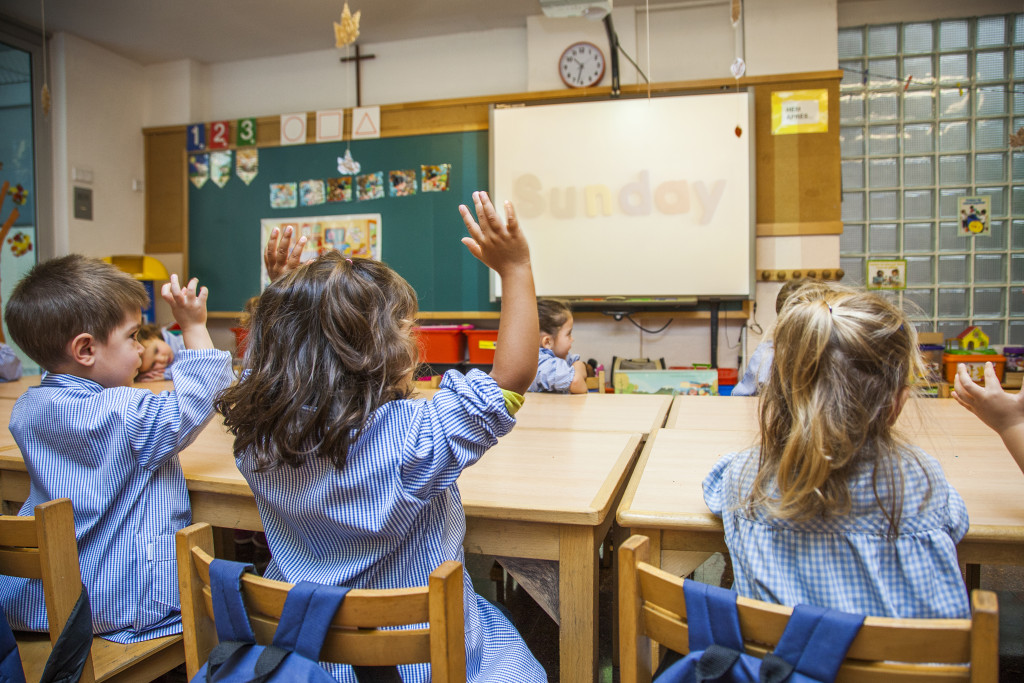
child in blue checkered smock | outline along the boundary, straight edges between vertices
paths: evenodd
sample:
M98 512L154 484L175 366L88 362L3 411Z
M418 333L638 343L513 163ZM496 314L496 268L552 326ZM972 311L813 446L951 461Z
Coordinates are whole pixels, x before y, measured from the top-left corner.
M774 363L760 403L760 442L756 448L722 457L704 481L704 498L712 512L721 516L735 576L735 589L744 596L791 606L806 603L865 615L912 618L964 618L970 616L968 595L959 570L956 546L969 527L965 503L947 481L937 460L901 440L894 427L916 377L924 376L914 327L892 303L874 294L844 287L804 287L790 296L776 324Z
M528 391L533 392L568 393L576 394L589 392L586 382L589 366L581 360L579 355L570 353L573 341L572 332L574 321L570 307L565 302L553 299L539 299L537 303L539 324L539 345L537 373Z
M162 292L182 330L186 348L180 354L174 390L157 393L131 386L141 363L142 347L136 336L149 297L141 283L107 263L73 254L38 264L17 285L7 302L6 317L11 337L25 353L47 371L39 386L29 388L14 404L9 427L21 451L30 480L29 496L18 514L29 516L38 504L61 498L71 499L82 580L89 594L94 632L118 643L132 643L182 632L174 534L191 522L189 498L178 455L199 434L212 416L215 395L233 381L229 353L215 349L206 327L206 292L194 279L183 289L174 274ZM0 600L13 629L47 631L48 623L41 580L0 577Z
M301 240L292 248L290 236L273 233L267 250L268 272L287 271L263 292L251 318L242 379L217 402L235 436L236 463L255 495L272 556L265 576L290 582L307 581L358 588L391 589L426 585L431 571L447 560L463 561L465 520L456 479L516 424L513 418L534 375L538 326L529 251L510 204L505 204L506 225L483 192L473 195L478 224L465 206L459 208L471 236L463 239L471 253L502 276L502 321L492 373L449 371L431 400L411 399L413 374L420 360L412 326L417 314L416 294L403 278L381 262L331 252L300 266ZM476 594L467 572L463 574L467 680L474 681L547 681L546 675L510 622L491 604ZM430 680L429 664L399 666L404 682ZM348 665L324 664L339 681L355 681Z

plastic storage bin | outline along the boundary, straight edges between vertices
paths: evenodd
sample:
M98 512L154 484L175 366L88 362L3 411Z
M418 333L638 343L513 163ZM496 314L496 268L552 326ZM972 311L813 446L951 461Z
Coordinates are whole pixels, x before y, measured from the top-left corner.
M1003 350L1003 354L1006 359L1005 372L1024 372L1024 347L1016 346L1006 346Z
M456 325L441 325L437 326L421 326L413 328L417 335L421 351L421 360L426 363L449 364L456 364L465 361L465 341L464 330L470 326Z
M493 364L495 351L497 342L498 330L488 330L468 329L464 331L467 341L469 361L472 364Z
M975 382L984 383L984 366L986 362L992 362L997 378L1002 382L1006 360L1006 357L991 350L977 350L969 352L952 350L948 350L943 355L943 362L945 370L945 378L948 383L953 384L959 363L965 363L970 376Z

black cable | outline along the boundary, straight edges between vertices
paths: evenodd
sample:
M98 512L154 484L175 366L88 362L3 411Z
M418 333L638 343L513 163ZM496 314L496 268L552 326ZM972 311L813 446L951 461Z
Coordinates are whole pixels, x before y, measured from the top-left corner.
M624 317L635 326L643 332L650 334L656 334L663 331L675 320L671 317L664 325L656 330L650 330L644 327L632 318L632 313L628 313L623 316Z

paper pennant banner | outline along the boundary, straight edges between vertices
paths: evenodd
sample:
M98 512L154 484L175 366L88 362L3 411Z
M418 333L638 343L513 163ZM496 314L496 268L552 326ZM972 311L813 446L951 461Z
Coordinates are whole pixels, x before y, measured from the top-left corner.
M305 112L281 115L280 124L280 145L287 145L304 144L306 140L307 117Z
M232 168L232 150L226 151L210 152L210 179L219 187L223 187L227 183L231 176Z
M371 107L358 107L353 109L352 122L352 139L371 139L380 137L380 106L373 106Z
M258 173L259 167L259 154L258 149L240 149L236 151L236 175L248 186Z
M339 141L343 139L344 125L344 109L335 109L333 110L322 110L316 112L316 142Z
M209 154L202 154L189 155L189 179L198 190L206 183L209 178L209 162L210 164Z

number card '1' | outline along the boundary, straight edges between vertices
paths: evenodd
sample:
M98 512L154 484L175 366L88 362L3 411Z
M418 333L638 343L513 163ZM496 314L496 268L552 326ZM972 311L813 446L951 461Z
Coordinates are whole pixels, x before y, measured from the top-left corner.
M205 123L191 124L187 128L187 151L191 152L206 149L206 142Z
M230 121L215 121L210 124L210 132L209 149L227 149L230 145Z
M243 119L238 119L236 123L236 146L251 146L256 145L256 118L245 118Z

